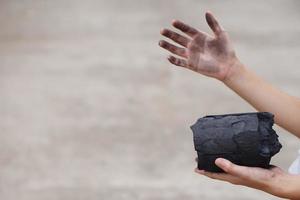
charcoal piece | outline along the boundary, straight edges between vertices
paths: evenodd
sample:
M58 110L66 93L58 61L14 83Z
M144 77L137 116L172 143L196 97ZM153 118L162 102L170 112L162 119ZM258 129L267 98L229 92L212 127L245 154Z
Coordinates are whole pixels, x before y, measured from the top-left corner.
M214 115L206 116L197 120L195 124L191 126L193 133L194 146L198 156L198 169L214 172L224 172L214 164L216 158L225 158L236 164L246 166L255 167L270 168L269 164L272 156L279 152L282 146L278 140L278 136L272 128L274 122L274 118L273 114L266 112L259 112L255 113L243 113L220 115Z

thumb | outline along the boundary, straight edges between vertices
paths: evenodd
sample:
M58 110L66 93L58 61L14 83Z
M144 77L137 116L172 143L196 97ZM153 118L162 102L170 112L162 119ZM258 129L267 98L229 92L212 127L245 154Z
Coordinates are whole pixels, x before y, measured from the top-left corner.
M249 170L245 167L234 164L228 160L221 158L219 158L215 160L215 164L222 169L227 173L232 175L235 176L242 178L249 178L248 171Z

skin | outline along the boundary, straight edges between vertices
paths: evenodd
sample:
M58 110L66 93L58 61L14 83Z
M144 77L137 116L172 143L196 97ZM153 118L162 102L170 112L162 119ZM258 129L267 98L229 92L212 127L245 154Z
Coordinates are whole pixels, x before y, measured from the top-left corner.
M275 88L251 71L241 63L236 55L232 44L227 33L218 22L211 12L207 12L205 16L207 22L213 33L212 35L196 29L178 20L173 20L172 25L183 33L179 34L169 29L162 29L160 34L176 43L175 45L162 39L159 43L160 46L173 54L168 57L169 62L174 65L186 68L206 76L214 78L222 82L259 111L272 112L275 116L275 123L287 130L296 136L300 138L300 99L289 95ZM226 173L213 173L195 169L196 173L215 179L238 185L242 185L261 190L279 197L293 199L300 199L300 176L286 173L278 167L273 167L270 169L254 168L236 165L222 158L218 158L215 162L217 166L223 169Z

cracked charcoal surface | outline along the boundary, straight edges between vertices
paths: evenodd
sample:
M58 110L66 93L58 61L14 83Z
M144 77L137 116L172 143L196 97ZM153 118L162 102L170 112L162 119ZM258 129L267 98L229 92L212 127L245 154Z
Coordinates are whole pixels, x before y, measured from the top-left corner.
M198 156L198 169L202 169L213 172L224 172L214 164L215 159L221 157L229 160L236 164L246 166L268 168L272 156L279 152L282 146L278 140L278 136L272 128L274 122L274 118L273 114L266 112L259 112L255 113L244 113L220 115L214 115L208 116L198 119L196 123L191 126L193 133L194 146Z

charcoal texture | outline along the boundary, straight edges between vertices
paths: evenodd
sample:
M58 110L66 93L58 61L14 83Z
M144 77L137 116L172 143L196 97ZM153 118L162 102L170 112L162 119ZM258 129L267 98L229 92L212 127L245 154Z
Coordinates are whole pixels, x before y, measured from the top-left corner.
M268 168L272 156L279 152L282 146L278 140L278 136L272 128L274 122L274 118L273 114L266 112L259 112L255 113L244 113L220 115L214 115L208 116L198 119L196 123L191 126L193 133L194 146L198 156L198 169L202 169L213 172L224 172L214 164L215 159L221 157L229 160L236 164L246 166Z

